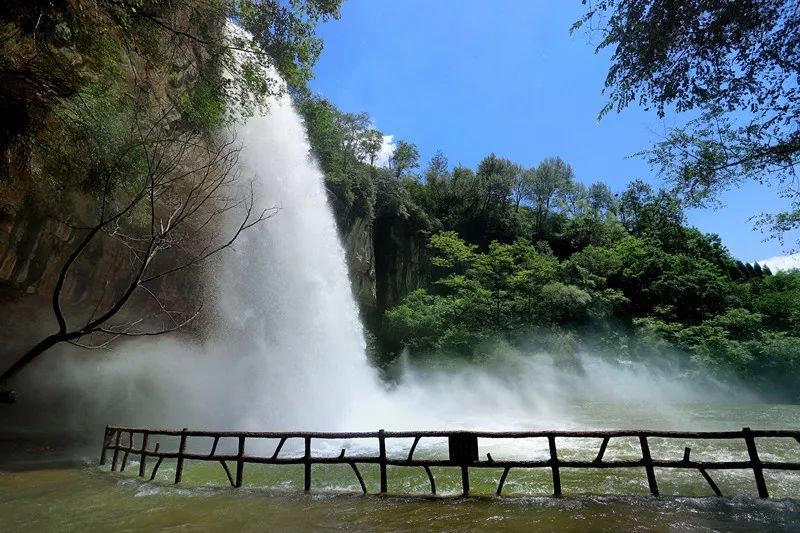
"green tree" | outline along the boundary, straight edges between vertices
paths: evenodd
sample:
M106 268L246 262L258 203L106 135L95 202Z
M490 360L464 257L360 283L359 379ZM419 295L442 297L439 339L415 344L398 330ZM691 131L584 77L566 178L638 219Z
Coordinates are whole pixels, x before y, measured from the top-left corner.
M394 150L389 160L389 167L393 172L396 179L400 179L404 175L414 169L419 167L419 153L415 144L400 140L395 143Z
M676 245L682 237L681 229L684 221L684 214L679 199L667 191L661 190L655 193L650 185L640 180L634 180L628 186L621 196L619 207L620 219L634 236L647 236L658 239L667 246Z
M442 182L447 179L449 171L449 163L447 157L442 152L437 150L431 158L425 170L425 183L433 188L440 186Z
M511 277L517 268L514 259L511 245L502 244L495 241L490 244L487 253L478 255L470 272L482 287L491 293L491 315L495 329L503 329L508 323L508 305L510 301L510 287Z
M541 314L548 319L558 323L581 321L585 318L592 296L587 292L573 285L564 284L559 282L553 282L542 287L539 305Z
M338 109L328 100L319 96L311 96L298 99L296 103L298 110L303 116L307 130L312 154L326 174L341 172L343 161L342 147L345 143Z
M378 155L383 145L383 134L378 130L373 128L365 131L359 141L359 154L369 165L374 166Z
M692 111L699 115L684 126L672 130L649 154L651 162L673 181L693 205L704 205L722 191L747 179L779 183L783 193L795 199L791 211L766 215L761 219L777 236L800 225L800 204L793 186L796 166L800 160L800 95L796 82L800 74L800 4L795 0L744 0L740 1L690 0L680 2L608 0L586 2L589 6L586 13L573 27L573 31L585 24L593 29L601 28L603 36L596 51L611 49L612 59L605 83L609 101L600 116L612 109L620 110L633 103L654 108L661 117L671 107L679 112Z
M537 168L530 187L530 199L535 215L535 225L537 233L541 234L552 208L555 206L556 200L573 186L574 173L572 167L561 158L556 157L543 160Z
M370 119L368 113L350 113L338 112L336 115L337 126L342 135L339 136L340 144L339 150L342 157L342 169L345 173L351 167L363 159L363 140L370 129Z
M408 294L403 300L401 304L387 311L386 316L389 331L394 344L422 351L433 351L439 348L439 342L445 329L449 324L449 317L453 311L452 305L440 296L430 294L424 289L417 289Z
M554 236L551 242L559 251L559 256L566 256L579 251L590 245L601 246L610 246L629 235L625 227L614 218L597 220L592 214L570 218L564 223L559 234Z
M531 169L525 169L520 165L513 163L509 170L512 180L511 194L515 212L518 212L521 204L530 200L532 182L533 184L535 170Z
M596 219L608 216L616 216L618 208L616 197L607 184L600 182L596 182L591 184L588 190L587 195L589 214Z
M512 294L512 300L514 308L514 321L519 324L533 325L535 321L536 302L543 286L548 283L555 280L557 268L557 262L554 257L543 254L530 243L522 239L518 239L513 244L510 250L514 260L514 270L508 277L508 287Z

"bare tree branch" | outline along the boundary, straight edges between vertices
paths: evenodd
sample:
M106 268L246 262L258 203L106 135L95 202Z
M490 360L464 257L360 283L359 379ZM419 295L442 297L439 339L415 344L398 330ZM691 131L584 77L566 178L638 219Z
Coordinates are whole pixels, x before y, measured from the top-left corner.
M0 376L0 385L4 385L41 354L61 342L85 349L104 349L121 337L157 336L174 332L192 323L202 312L202 301L190 314L169 307L162 293L167 276L176 275L200 264L233 245L243 232L270 218L278 211L277 207L258 209L252 181L246 194L238 196L239 176L237 163L240 149L233 135L218 141L170 126L170 118L175 112L171 103L153 113L135 113L131 142L116 154L117 160L103 167L97 219L85 232L62 265L51 298L52 310L58 324L57 331L43 339L24 354ZM130 268L110 273L104 284L122 288L107 302L107 286L98 299L90 316L81 326L71 328L62 304L66 282L76 264L89 248L98 244L102 238L128 252ZM141 292L156 310L149 314L138 308L138 318L114 325L109 322L122 317L129 303ZM124 160L134 153L143 153L143 175L123 176L119 174L129 166ZM219 229L229 225L232 214L241 210L238 220L227 235ZM151 324L161 320L160 328ZM99 335L106 337L93 341Z

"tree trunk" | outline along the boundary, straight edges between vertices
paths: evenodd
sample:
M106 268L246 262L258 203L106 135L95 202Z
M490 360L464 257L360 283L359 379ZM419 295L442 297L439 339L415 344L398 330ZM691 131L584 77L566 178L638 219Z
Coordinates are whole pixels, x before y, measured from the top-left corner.
M24 368L40 355L57 344L70 339L64 334L55 334L47 337L30 349L0 376L0 403L13 403L16 398L15 392L7 388L8 381L12 379Z

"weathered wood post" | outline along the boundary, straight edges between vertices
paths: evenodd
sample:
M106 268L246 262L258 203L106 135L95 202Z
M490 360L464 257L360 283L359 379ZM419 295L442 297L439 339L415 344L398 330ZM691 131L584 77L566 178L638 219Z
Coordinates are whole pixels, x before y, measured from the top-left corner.
M379 456L380 478L380 493L384 494L388 491L386 456L385 433L385 429L379 429Z
M117 429L114 447L114 453L112 459L111 471L115 471L116 470L119 452L119 448L121 436L121 431Z
M160 466L163 461L164 457L159 455L160 445L159 441L157 442L154 449L154 454L159 457L153 469L150 477L150 481L154 480Z
M304 461L304 490L309 491L311 487L311 437L306 436L304 442L305 442Z
M462 493L464 496L468 495L470 490L468 465L478 460L478 439L476 435L469 433L457 433L448 435L449 460L461 468L462 486Z
M140 457L139 472L139 477L144 477L146 467L147 449L149 438L149 432L145 430L143 433L141 453Z
M435 480L433 475L428 465L426 465L423 467L428 477L431 487L431 491L434 496L436 493L436 489Z
M129 441L127 449L124 453L122 463L120 470L121 472L125 470L129 456L132 451L134 447L134 434L133 430L128 432L129 436Z
M659 496L659 490L658 488L648 442L646 436L640 435L639 437L643 460L646 471L648 483L652 496Z
M468 496L470 491L469 474L468 465L461 465L462 489L462 496Z
M241 488L243 481L243 475L245 447L245 436L239 436L238 448L237 453L237 462L236 477L234 485L237 488Z
M559 464L557 456L557 451L555 437L554 435L548 435L548 441L550 456L550 461L553 483L553 497L559 497L562 495Z
M177 484L181 482L184 462L184 456L186 449L187 433L187 428L183 428L181 432L179 447L177 458L177 463L176 468L175 479L174 483Z
M759 497L764 498L768 498L769 496L763 473L763 469L757 450L751 428L747 427L742 429L747 448L758 491Z
M510 471L510 467L505 467L502 474L497 488L496 493L497 496L501 496L502 490L508 475Z
M105 428L100 458L100 466L104 465L106 462L107 452L107 448L110 441L110 432L108 424Z

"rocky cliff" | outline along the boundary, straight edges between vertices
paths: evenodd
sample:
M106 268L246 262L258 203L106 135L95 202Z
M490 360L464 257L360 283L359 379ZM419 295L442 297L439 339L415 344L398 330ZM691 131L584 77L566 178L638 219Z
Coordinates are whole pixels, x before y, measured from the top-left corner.
M347 263L354 296L360 307L362 315L371 315L377 310L376 268L373 225L371 220L356 216L349 225L340 225L340 232L343 245L345 249Z
M401 217L380 218L373 220L357 217L349 218L337 216L342 241L345 251L354 296L358 304L366 327L379 338L383 313L389 308L395 305L409 292L428 283L429 271L425 250L426 236L407 220ZM334 211L339 203L334 200Z
M376 219L374 233L375 258L377 307L381 313L399 303L402 298L413 290L427 284L428 276L428 265L425 246L427 236L402 217Z

